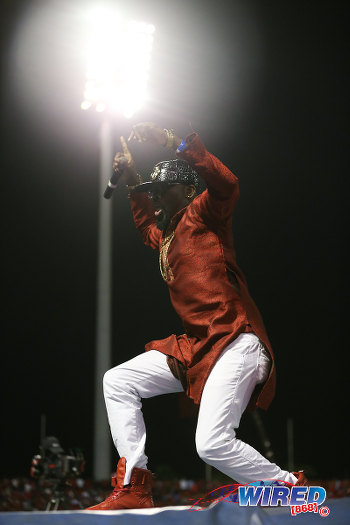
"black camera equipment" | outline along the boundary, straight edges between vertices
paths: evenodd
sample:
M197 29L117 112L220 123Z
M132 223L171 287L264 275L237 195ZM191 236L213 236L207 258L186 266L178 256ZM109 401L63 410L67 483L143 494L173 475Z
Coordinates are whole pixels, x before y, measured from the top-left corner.
M57 510L61 504L65 503L65 488L71 486L68 480L74 478L79 477L84 470L85 462L83 454L79 451L75 456L72 452L70 455L65 454L57 438L53 436L48 436L43 439L39 449L39 453L32 458L32 462L30 474L33 478L47 480L52 486L52 496L46 508L47 511L51 510Z

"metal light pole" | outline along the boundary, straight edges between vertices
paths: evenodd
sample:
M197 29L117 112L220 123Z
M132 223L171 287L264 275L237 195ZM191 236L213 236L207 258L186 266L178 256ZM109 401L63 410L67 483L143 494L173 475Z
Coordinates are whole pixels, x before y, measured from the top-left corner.
M93 475L95 480L102 480L108 478L112 467L111 462L111 440L102 389L102 381L104 373L111 367L111 335L112 289L112 215L111 201L101 198L110 177L113 155L111 136L111 125L107 117L101 122L100 135L100 178L98 228L97 290L96 337L95 372L94 426L94 444Z
M125 21L115 12L102 8L92 13L90 20L91 24L89 41L87 47L87 68L84 98L80 108L86 110L93 108L100 113L113 111L130 118L142 106L146 96L147 75L153 38L154 26L143 22ZM100 126L100 181L98 227L97 296L96 328L95 381L94 421L94 446L93 475L95 480L107 479L112 469L111 458L111 439L102 390L102 381L104 373L111 367L112 266L112 214L111 201L103 199L103 194L111 174L113 158L111 123L106 116Z
M291 473L295 470L294 461L294 422L292 417L288 417L287 420L287 442L288 464L288 469Z

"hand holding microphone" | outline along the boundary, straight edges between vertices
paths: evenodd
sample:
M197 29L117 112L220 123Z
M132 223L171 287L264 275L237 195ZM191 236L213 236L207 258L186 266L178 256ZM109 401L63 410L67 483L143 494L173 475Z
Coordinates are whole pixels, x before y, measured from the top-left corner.
M121 142L123 149L123 153L119 152L115 155L113 163L113 173L108 183L105 191L103 196L107 199L110 199L121 177L123 176L127 185L133 185L138 183L138 177L135 168L133 159L125 141L124 137L121 137Z
M127 165L128 161L125 156L116 156L113 163L113 173L109 180L105 191L103 195L105 199L110 199L123 173L123 172Z

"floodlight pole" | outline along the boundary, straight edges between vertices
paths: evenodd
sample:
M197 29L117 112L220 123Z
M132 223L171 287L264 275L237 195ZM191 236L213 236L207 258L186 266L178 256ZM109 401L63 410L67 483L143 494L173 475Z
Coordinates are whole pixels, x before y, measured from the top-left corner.
M124 114L130 115L134 110L133 105L138 106L142 100L144 93L149 56L153 38L154 26L136 22L124 25L112 12L104 12L97 14L90 19L94 26L88 48L91 53L88 60L87 77L81 109L85 110L95 106L96 112L103 112L105 108L124 106ZM100 180L98 240L96 330L94 421L94 446L93 475L96 480L106 479L110 473L111 440L102 390L102 381L104 373L111 367L111 350L112 264L112 214L111 203L102 197L111 174L113 156L112 145L111 123L107 116L101 125L100 136ZM131 61L135 55L137 59L134 65L135 75L130 74L130 67L125 74L125 79L131 78L131 85L123 82L118 86L120 74L118 61L114 58L119 54L112 49L128 48L130 43L135 41L137 45L142 41L142 45L139 50L132 48ZM135 86L141 88L133 104L131 100ZM114 104L112 93L118 95L119 105ZM121 42L126 34L129 44ZM116 31L115 22L118 26Z
M95 361L95 389L94 412L94 435L93 476L96 481L109 479L111 471L111 436L106 414L106 410L103 397L102 384L103 375L111 366L111 322L112 300L112 213L111 202L103 198L103 194L110 177L113 157L111 123L106 116L101 124L100 133L100 178L99 201L98 232L97 288L96 346Z
M294 423L293 418L289 417L288 416L287 423L287 441L288 463L288 469L291 473L295 470L294 461Z

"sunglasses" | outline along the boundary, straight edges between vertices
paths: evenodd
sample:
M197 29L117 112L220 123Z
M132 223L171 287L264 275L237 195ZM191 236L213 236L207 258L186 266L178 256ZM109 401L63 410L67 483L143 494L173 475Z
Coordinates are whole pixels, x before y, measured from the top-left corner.
M152 190L147 192L148 197L152 200L155 196L157 197L162 196L167 192L170 187L175 186L181 184L179 183L161 183L158 185L154 184Z

